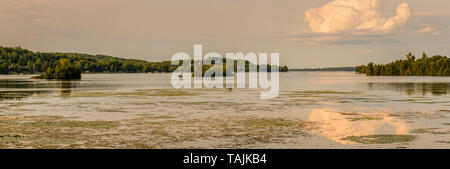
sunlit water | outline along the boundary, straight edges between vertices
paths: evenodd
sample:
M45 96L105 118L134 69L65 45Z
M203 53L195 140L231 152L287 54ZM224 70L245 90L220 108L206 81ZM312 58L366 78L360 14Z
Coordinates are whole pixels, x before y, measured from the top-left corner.
M450 77L370 77L349 72L290 72L280 74L280 93L277 99L261 100L259 96L261 89L187 89L177 90L172 88L170 81L171 74L158 73L148 74L83 74L82 80L66 81L31 80L28 76L0 75L0 116L14 117L33 116L60 116L83 121L120 121L145 117L162 117L153 119L157 121L180 122L197 121L202 124L202 129L196 128L193 138L176 142L177 146L162 145L157 148L189 147L198 148L220 148L224 147L241 148L450 148L450 118ZM250 133L246 142L240 138L228 137L223 130L216 129L216 121L230 119L230 123L242 119L282 119L308 122L309 126L304 135L292 131L296 126L274 131L271 126L261 126L266 132L273 132L266 141L257 140ZM382 144L360 144L344 138L351 136L369 136L371 135L410 135L417 136L416 140L402 143ZM179 123L173 123L166 126L158 126L175 132L175 137L192 131ZM152 133L140 133L136 137L143 137ZM201 135L202 131L215 137Z

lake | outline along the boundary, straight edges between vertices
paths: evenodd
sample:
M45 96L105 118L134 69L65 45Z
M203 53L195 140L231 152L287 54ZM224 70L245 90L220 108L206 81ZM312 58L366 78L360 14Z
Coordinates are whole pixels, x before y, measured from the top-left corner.
M68 81L54 81L30 79L31 76L7 75L0 75L0 148L450 148L450 77L404 77L368 76L347 72L289 72L280 74L280 91L278 99L261 100L259 96L261 89L173 89L170 82L171 74L161 73L143 74L82 74L82 80Z

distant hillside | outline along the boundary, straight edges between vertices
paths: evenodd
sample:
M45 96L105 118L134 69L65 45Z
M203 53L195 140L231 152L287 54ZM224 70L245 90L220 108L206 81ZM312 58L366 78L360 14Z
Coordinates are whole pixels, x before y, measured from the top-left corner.
M354 67L332 67L328 68L311 68L295 69L291 69L288 71L354 71L357 69Z
M61 59L67 59L75 68L85 72L126 72L130 73L143 72L172 72L178 68L178 65L171 65L171 61L153 62L148 62L143 60L131 59L126 59L103 55L97 55L74 53L52 53L34 52L18 47L13 48L11 47L4 47L0 46L0 74L6 74L25 73L27 74L45 72L50 68L53 69L59 64ZM280 66L279 69L282 72L288 71L287 66ZM204 69L208 68L210 66L205 64ZM248 69L248 62L246 65L246 69Z
M58 64L60 59L67 59L78 68L83 71L96 72L169 72L174 70L179 66L172 66L170 61L158 62L150 62L134 59L126 59L103 55L96 55L73 53L50 53L34 52L18 47L14 48L8 47L0 47L0 74L21 73L30 73L45 72L49 67L54 68Z

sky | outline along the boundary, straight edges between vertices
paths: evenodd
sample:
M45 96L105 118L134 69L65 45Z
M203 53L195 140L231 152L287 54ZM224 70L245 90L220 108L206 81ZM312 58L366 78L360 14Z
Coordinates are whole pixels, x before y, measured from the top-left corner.
M204 52L217 52L223 55L228 52L280 53L280 64L294 68L348 66L365 64L369 62L384 63L403 58L409 52L421 57L423 51L430 55L438 54L447 56L450 51L449 43L450 39L450 1L446 0L0 0L0 46L20 46L34 51L51 52L72 52L109 55L126 58L133 58L154 61L169 60L176 52L185 52L193 55L193 44L202 44Z

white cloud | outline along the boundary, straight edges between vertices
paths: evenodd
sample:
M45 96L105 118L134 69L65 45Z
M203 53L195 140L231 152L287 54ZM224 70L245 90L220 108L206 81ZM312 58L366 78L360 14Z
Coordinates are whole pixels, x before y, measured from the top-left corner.
M408 3L403 3L398 6L396 16L387 18L383 18L377 10L380 0L335 0L327 4L326 4L319 8L308 9L305 13L305 18L313 32L322 33L356 32L362 33L366 32L375 33L388 33L398 27L404 25L411 15Z

